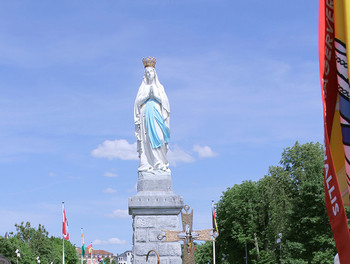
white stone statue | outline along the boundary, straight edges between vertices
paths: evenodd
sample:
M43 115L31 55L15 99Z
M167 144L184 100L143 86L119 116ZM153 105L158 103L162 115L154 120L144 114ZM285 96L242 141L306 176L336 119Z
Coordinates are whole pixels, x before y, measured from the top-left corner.
M140 86L135 100L134 111L135 132L137 140L137 150L139 154L140 161L138 169L140 172L144 171L151 172L159 170L162 171L170 172L169 165L166 155L168 150L168 144L170 137L169 120L170 116L170 107L168 99L163 86L159 82L155 68L156 58L143 58L143 63L145 67L145 71L143 80Z

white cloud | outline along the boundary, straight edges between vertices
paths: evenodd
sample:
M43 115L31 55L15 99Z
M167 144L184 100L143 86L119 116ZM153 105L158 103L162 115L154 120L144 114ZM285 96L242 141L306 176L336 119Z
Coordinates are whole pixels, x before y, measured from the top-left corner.
M111 218L128 218L130 217L128 213L128 210L117 209L113 211L112 214L107 215Z
M119 176L115 173L109 172L105 172L104 175L106 177L112 177L110 178L114 177L118 177Z
M51 177L55 177L57 175L53 172L50 172L49 175Z
M124 244L127 242L125 240L121 240L117 238L110 238L108 241L112 244Z
M208 158L217 156L217 152L216 154L209 146L204 146L202 147L198 145L194 145L193 147L193 151L197 152L199 156L199 157L204 158Z
M111 238L106 240L102 240L96 239L98 240L93 241L93 245L100 245L117 244L125 244L126 242L125 240L121 240L118 238Z
M112 140L106 140L95 149L91 152L91 155L95 157L112 159L116 159L118 158L124 160L137 160L138 158L137 152L136 149L136 142L132 144L128 143L125 139L122 139L118 140L110 141Z
M109 187L109 188L104 189L103 192L106 193L111 194L116 193L116 190L112 188Z
M171 165L177 166L175 165L180 162L189 163L194 162L195 160L192 156L181 149L176 145L175 145L172 151L169 149L168 155L168 159Z
M106 140L95 149L91 153L92 156L101 158L116 159L118 158L124 160L138 160L138 156L136 148L136 142L132 144L128 143L124 138L119 140L110 141L112 140ZM171 165L175 165L180 162L189 163L196 161L192 156L181 149L176 145L171 149L170 148L167 156L169 161ZM116 177L114 173L106 172L104 175L107 177Z

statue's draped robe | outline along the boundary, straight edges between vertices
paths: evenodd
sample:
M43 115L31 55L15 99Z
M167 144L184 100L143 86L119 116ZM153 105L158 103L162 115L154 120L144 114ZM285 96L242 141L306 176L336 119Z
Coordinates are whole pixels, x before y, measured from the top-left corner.
M170 107L169 102L163 87L159 82L156 75L154 81L151 85L147 85L145 77L140 87L136 97L134 109L135 131L137 142L137 150L140 158L139 171L147 171L158 170L169 171L169 164L166 156L168 148L168 142L170 137L169 122Z

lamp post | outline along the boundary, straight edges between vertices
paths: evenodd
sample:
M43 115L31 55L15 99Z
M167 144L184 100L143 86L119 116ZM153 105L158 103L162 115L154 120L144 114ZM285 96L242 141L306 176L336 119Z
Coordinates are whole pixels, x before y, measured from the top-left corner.
M16 252L17 258L17 264L18 264L18 259L20 256L19 249L16 249L15 254Z
M280 264L282 264L282 256L281 247L281 243L282 233L280 233L279 232L278 237L276 241L276 243L280 244Z
M38 264L40 264L40 260L38 256L36 259Z
M247 240L245 240L245 260L246 264L248 263L248 259L247 248Z

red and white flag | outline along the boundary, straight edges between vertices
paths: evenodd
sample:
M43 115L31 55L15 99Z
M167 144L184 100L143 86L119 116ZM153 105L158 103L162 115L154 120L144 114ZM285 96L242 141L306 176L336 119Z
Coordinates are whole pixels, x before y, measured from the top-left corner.
M69 240L68 226L68 222L66 216L65 210L64 207L64 203L62 203L62 208L63 220L63 224L62 233L63 237L65 240Z

